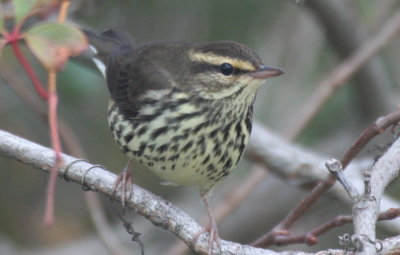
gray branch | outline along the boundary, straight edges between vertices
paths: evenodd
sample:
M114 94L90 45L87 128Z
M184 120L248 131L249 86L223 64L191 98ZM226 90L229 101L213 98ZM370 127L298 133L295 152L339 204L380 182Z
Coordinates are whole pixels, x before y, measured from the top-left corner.
M128 207L133 208L140 214L146 217L155 225L166 229L174 234L199 253L205 254L207 250L208 241L205 235L201 236L193 248L191 243L195 235L201 228L193 219L181 210L167 201L143 189L136 185L133 186L133 195L127 203ZM26 165L48 172L52 167L54 163L54 151L50 149L16 136L4 131L0 131L0 154L7 157L18 161ZM111 197L113 185L117 176L103 168L77 159L68 155L62 154L63 165L59 171L59 177L65 176L67 179L91 188L91 189ZM289 254L297 255L308 254L301 252L283 252L279 253L269 250L256 248L249 246L226 241L222 241L222 254L240 254L265 255L280 254L284 255ZM118 191L115 199L120 200L121 195Z
M341 184L348 194L350 199L353 201L359 197L359 194L357 190L352 184L352 183L348 181L345 177L341 162L335 159L330 159L325 164L330 173L334 175L339 183Z
M353 211L353 222L355 233L352 240L356 242L357 254L376 254L383 247L376 239L376 230L375 232L376 223L380 210L380 203L386 187L392 180L398 176L400 169L400 139L397 139L384 155L376 162L371 171L368 171L368 177L365 185L370 186L366 190L364 194L360 196L358 200L354 202Z

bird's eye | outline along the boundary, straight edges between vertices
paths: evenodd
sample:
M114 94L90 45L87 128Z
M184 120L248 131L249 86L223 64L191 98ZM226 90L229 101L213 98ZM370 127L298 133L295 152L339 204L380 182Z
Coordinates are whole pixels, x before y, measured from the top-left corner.
M221 63L220 70L222 74L227 76L232 74L234 70L233 66L231 64L227 63L223 63L222 65Z

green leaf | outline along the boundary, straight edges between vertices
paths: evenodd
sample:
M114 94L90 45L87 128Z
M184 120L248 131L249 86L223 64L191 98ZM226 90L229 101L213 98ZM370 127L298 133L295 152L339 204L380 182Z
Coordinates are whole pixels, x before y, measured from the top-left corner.
M84 34L78 29L71 25L64 23L45 23L32 27L23 35L30 49L43 65L49 70L59 70L63 68L69 57L77 55L87 48L87 40Z
M31 12L38 0L13 0L14 13L15 17L16 24L20 24Z

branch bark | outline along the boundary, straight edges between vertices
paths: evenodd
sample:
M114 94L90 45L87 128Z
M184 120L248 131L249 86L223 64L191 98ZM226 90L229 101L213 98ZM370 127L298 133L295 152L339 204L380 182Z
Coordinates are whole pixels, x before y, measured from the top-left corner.
M155 225L163 228L173 233L196 251L202 254L206 254L208 249L208 240L205 235L200 236L197 242L192 246L193 237L202 228L191 217L169 202L143 189L134 184L132 197L127 201L126 205L148 219ZM49 172L54 163L54 151L50 149L13 135L4 131L0 131L0 154L37 169ZM58 171L59 177L65 176L69 180L76 182L91 188L91 189L111 197L114 182L117 176L103 168L77 159L62 153L63 165ZM256 248L249 246L226 241L222 241L222 253L227 255L232 254L273 255L280 254L284 255L289 254L301 255L311 253L295 252L283 252L279 253L269 250ZM117 191L116 199L121 200L121 193ZM219 250L214 253L219 255Z
M380 203L386 187L391 181L399 175L400 167L400 139L397 139L384 155L377 161L370 172L370 177L367 175L365 182L368 186L365 190L364 194L359 197L354 203L353 208L353 222L355 233L353 240L356 244L357 251L356 254L376 254L378 249L380 248L376 239L376 223L380 209Z

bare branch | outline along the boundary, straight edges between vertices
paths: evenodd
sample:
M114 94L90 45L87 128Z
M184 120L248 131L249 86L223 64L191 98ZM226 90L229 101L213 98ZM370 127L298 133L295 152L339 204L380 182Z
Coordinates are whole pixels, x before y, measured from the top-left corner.
M341 164L342 163L335 159L331 159L326 162L326 166L331 174L335 176L338 181L344 188L347 192L351 200L355 200L359 195L356 188L348 181L347 180L344 175L344 170Z
M370 186L370 194L365 193L354 203L353 212L354 226L355 234L352 239L356 241L356 246L358 254L372 254L377 252L376 243L376 233L375 229L380 207L380 203L386 187L392 180L398 176L400 169L400 139L397 139L384 155L378 160L371 170Z
M207 253L208 245L208 240L203 234L198 240L196 244L192 246L192 240L195 235L201 228L191 217L169 202L143 189L134 184L134 191L132 196L127 202L127 206L134 209L140 214L144 216L155 225L162 227L173 233L196 251L203 254ZM0 154L35 168L48 172L52 167L54 163L54 150L47 148L13 135L4 131L0 131ZM64 165L59 171L59 176L65 175L68 179L81 184L84 180L85 184L93 190L100 192L111 197L113 185L116 179L116 175L100 167L97 167L87 162L81 161L77 162L77 158L62 154ZM289 254L297 255L310 253L296 252L285 252L279 253L264 249L261 249L226 241L222 241L222 252L227 255L232 254L272 255L280 254L284 255ZM121 193L117 191L116 198L121 200ZM65 171L68 165L68 172Z
M400 110L387 115L383 117L378 118L373 124L362 133L342 158L341 162L344 169L348 165L351 160L358 155L358 154L365 146L369 141L377 135L381 134L384 130L391 126L399 123L400 119Z
M348 215L341 215L334 218L304 234L300 235L293 235L288 231L284 231L280 233L275 233L276 235L272 237L275 245L279 245L281 246L290 244L303 243L310 245L315 245L318 241L318 237L333 229L353 222L353 217ZM392 208L388 210L379 214L378 221L383 221L392 220L400 216L400 209Z

